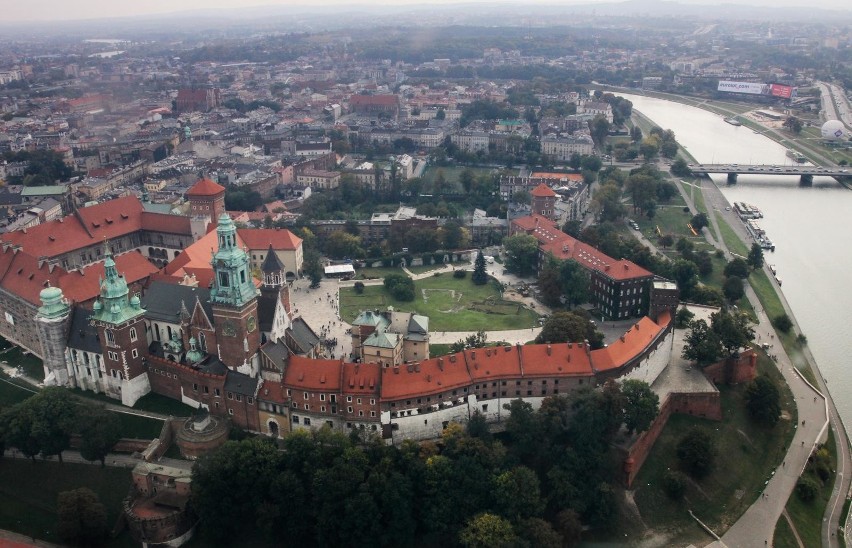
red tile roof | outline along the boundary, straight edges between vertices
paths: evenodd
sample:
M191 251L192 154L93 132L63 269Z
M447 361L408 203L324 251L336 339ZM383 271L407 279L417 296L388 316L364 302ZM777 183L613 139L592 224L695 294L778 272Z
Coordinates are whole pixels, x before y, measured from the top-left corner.
M40 306L39 294L48 284L56 286L60 278L67 272L58 266L51 269L44 261L40 266L38 260L27 253L20 251L16 252L9 248L0 253L0 287L30 303Z
M295 250L302 244L302 239L298 237L288 229L238 229L238 235L249 249L258 250L265 250L271 245L276 251Z
M521 376L521 368L517 346L505 346L501 347L493 347L464 350L463 354L468 366L470 376L474 382L487 379L513 378Z
M545 179L552 180L555 182L564 180L580 182L584 180L582 174L572 173L548 172L533 172L530 176L531 179Z
M596 370L601 371L616 369L623 366L638 355L655 340L667 323L660 325L647 317L643 317L618 339L607 347L592 352L592 362ZM665 321L668 315L661 315L660 322Z
M541 183L531 191L531 195L537 197L555 197L556 193L546 185L543 183Z
M141 224L143 229L153 231L190 236L192 235L190 219L188 216L143 211L141 217Z
M317 359L312 359L291 354L285 372L283 383L288 387L298 390L309 390L335 392L341 390L341 361L337 360Z
M619 280L626 280L641 277L654 276L651 272L626 259L616 260L599 251L595 248L576 239L562 232L556 223L538 214L534 214L529 216L516 219L512 221L514 233L524 232L533 236L538 240L540 249L545 253L551 253L556 258L562 260L573 259L589 270L595 270L612 279Z
M72 302L82 302L98 297L100 289L99 281L104 275L104 265L102 261L88 266L80 270L67 273L58 280L58 285L63 291L64 296ZM147 278L158 271L158 268L151 263L138 250L115 256L116 270L125 277L128 284L134 283Z
M126 235L142 229L142 204L136 196L127 196L77 210L74 214L27 229L23 229L1 235L3 241L22 246L25 251L37 257L55 257L62 254Z
M225 188L209 179L203 178L196 183L184 194L187 196L214 196L225 192Z
M366 394L379 395L381 368L378 363L367 363L359 364L345 363L343 366L343 378L342 393L347 394Z
M383 401L391 401L421 396L432 395L468 386L472 383L462 354L458 354L425 360L416 365L412 364L383 368L382 374L381 397Z
M592 376L593 372L589 355L585 344L579 343L560 343L556 344L547 344L527 345L521 347L525 377L545 376L549 377L574 375L579 376Z

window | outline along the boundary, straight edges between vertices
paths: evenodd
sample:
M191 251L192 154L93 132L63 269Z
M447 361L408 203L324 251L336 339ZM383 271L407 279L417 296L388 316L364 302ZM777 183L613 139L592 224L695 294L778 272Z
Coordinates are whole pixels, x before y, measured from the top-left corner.
M117 353L112 351L108 351L108 358L111 360L116 361L118 360Z
M358 405L362 404L362 398L357 398L357 404L360 404Z
M320 409L321 412L326 412L326 408L325 406L321 406Z
M307 399L309 398L309 394L306 392L304 392L303 395L303 399Z
M370 414L371 417L375 417L376 416L376 412L375 411L371 411Z
M219 282L220 286L225 287L229 287L229 280L228 273L226 272L219 272Z
M482 406L482 410L483 412L487 412L488 408L488 404L483 404Z
M251 397L247 397L247 404L252 405L253 403L253 398ZM206 386L205 388L205 393L206 391Z
M234 413L232 408L228 408L228 413L229 415L233 415Z
M210 393L209 392L209 387L207 386L203 386L203 392L206 394Z
M363 410L359 410L358 412L358 416L363 418L364 414Z
M330 397L330 402L332 403L336 403L336 396L335 394L331 394Z
M374 405L376 404L376 400L372 398L370 400L370 405Z
M287 389L287 393L286 391L288 397L292 396L291 395L291 389Z
M232 400L233 398L233 394L232 392L228 392L227 395L228 399Z
M193 392L197 392L198 391L198 387L197 383L193 383Z
M326 399L326 395L324 394L320 394L320 401L325 401Z
M352 413L353 411L353 407L349 406L348 408L347 406L347 411L348 413Z
M106 338L109 345L115 345L115 342L114 333L112 329L105 329L104 333Z
M139 354L138 351L139 350L134 348L131 352L133 358L138 358Z
M129 331L131 343L137 341L138 337L137 336L137 332L135 327L131 327Z
M293 415L292 418L292 422L295 424L299 424L299 417L295 415Z
M350 403L352 402L352 398L351 396L347 396L346 402Z
M305 411L310 410L310 405L308 404L304 404L304 409L307 410Z
M218 388L214 388L214 394L216 397L220 397L220 389Z
M310 426L311 423L310 418L306 417L304 419L304 425L306 426Z
M236 394L235 399L237 400L235 401L241 402L242 400L242 396L240 394Z

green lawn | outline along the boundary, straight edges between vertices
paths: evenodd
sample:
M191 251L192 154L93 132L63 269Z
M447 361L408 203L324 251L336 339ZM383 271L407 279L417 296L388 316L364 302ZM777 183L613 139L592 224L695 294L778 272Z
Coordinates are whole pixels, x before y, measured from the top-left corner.
M798 543L790 526L786 518L782 515L777 522L773 538L773 544L774 548L798 548Z
M398 310L418 313L430 317L430 331L460 331L520 329L536 325L538 314L516 303L501 301L499 292L492 283L481 286L474 285L469 278L455 279L450 273L415 281L415 300L411 302L397 301L380 286L367 286L361 295L356 294L353 288L340 288L341 316L347 321L351 321L363 310L378 309L385 310L389 305Z
M792 415L789 420L782 420L771 430L752 422L748 417L743 404L744 386L720 386L724 419L719 422L682 415L673 415L656 443L635 482L635 499L647 529L672 532L673 538L669 539L670 545L685 545L690 542L704 542L709 539L689 515L686 509L692 509L697 516L719 534L723 534L757 498L772 471L781 462L792 437L797 417L792 395L772 362L761 352L759 362L759 372L769 374L780 386L782 397L782 408ZM674 449L683 435L693 426L700 426L714 435L718 452L715 471L699 483L691 483L687 488L685 501L671 501L660 488L665 470L680 468Z
M431 188L431 185L434 181L439 171L442 171L445 179L449 184L458 183L460 175L465 169L469 169L478 177L484 174L490 174L494 172L496 168L480 167L450 166L446 167L429 165L424 172L422 179L427 183L427 188ZM518 170L514 170L514 174L518 174ZM459 184L459 189L461 188Z
M824 515L833 487L834 481L836 476L832 475L830 480L823 485L817 498L808 504L804 502L799 498L794 490L789 499L786 508L805 546L819 546L821 542L821 531ZM830 429L825 446L829 451L833 469L836 462L836 447L833 432ZM808 467L802 477L810 477L821 483L817 475Z
M190 417L196 409L177 400L158 394L152 392L139 399L133 407L134 409L152 412L179 417Z
M130 471L126 469L67 463L61 464L52 462L3 459L0 464L0 528L56 543L61 541L56 532L56 504L58 493L81 487L88 487L98 494L108 513L108 525L111 529L121 511L121 502L128 493L131 483Z
M16 347L0 355L0 359L12 366L22 366L26 375L38 381L44 381L44 371L42 361L37 357L29 353L24 354L20 347Z
M10 379L4 374L0 373L0 408L11 406L28 398L34 394L33 389L28 389L20 385L14 380Z
M164 421L156 419L123 413L116 413L120 417L122 437L136 439L152 440L159 437L163 427Z

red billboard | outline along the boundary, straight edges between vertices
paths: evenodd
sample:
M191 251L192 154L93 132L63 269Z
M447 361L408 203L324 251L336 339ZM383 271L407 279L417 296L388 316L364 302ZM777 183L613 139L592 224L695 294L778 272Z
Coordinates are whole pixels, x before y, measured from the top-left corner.
M793 89L791 86L780 84L770 84L770 94L773 96L788 99L792 97L793 93Z

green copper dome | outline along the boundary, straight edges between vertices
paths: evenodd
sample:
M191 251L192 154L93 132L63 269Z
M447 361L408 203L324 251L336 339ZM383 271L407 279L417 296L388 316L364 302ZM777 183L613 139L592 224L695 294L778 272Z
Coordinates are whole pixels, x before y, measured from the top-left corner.
M256 297L259 292L255 286L252 277L247 252L238 246L236 228L235 224L227 213L223 213L219 218L217 227L218 249L212 258L212 265L215 273L214 282L210 295L213 302L236 307L241 307Z
M58 318L68 313L69 309L68 303L65 300L61 289L57 287L53 287L49 286L40 292L40 298L42 305L38 310L39 316L46 318Z
M111 253L107 253L104 263L104 276L100 281L100 298L93 304L93 320L114 324L119 324L134 318L144 313L140 306L138 297L129 298L129 290L126 280L117 270Z

